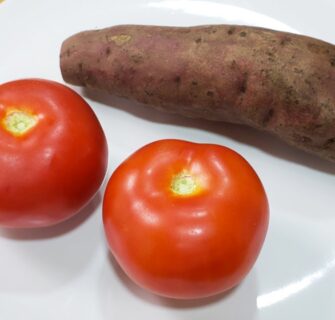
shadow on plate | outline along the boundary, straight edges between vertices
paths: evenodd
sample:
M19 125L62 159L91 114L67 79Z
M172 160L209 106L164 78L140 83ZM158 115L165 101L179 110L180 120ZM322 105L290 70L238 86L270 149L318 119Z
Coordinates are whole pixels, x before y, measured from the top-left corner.
M100 190L90 201L87 205L72 217L62 222L52 226L40 228L18 229L13 228L5 229L0 229L0 237L8 238L14 240L34 240L52 238L60 236L69 232L74 229L75 229L85 222L98 207L100 205L102 197Z
M303 151L297 149L287 144L276 137L264 132L258 131L254 129L241 125L197 119L191 119L177 115L160 112L142 104L122 98L112 96L103 91L83 87L82 92L83 96L97 102L122 110L149 121L159 123L185 127L196 128L223 135L241 143L251 145L269 154L279 158L306 166L316 170L332 174L335 174L335 164Z
M99 227L98 217L91 214L97 210L101 202L101 194L98 192L88 205L73 217L66 221L54 226L38 229L13 230L15 229L2 230L0 234L3 238L1 242L1 251L2 257L0 279L0 293L24 296L29 297L36 294L48 294L66 286L80 276L82 277L86 270L95 259L101 238L101 230Z

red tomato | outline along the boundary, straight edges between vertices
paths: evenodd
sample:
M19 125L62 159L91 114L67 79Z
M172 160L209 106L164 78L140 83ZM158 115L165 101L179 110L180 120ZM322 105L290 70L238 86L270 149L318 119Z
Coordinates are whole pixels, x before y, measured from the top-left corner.
M223 146L207 144L199 144L177 140L162 140L150 144L137 151L118 167L111 177L104 196L103 217L105 231L109 246L116 259L128 276L141 286L159 295L176 298L198 298L213 295L229 289L240 283L252 267L260 251L267 231L269 210L266 194L259 178L247 161L235 152Z
M21 228L49 226L71 217L85 205L97 191L105 175L107 163L107 145L104 133L94 113L87 103L74 91L58 83L39 79L27 79L10 82L0 85L0 226Z

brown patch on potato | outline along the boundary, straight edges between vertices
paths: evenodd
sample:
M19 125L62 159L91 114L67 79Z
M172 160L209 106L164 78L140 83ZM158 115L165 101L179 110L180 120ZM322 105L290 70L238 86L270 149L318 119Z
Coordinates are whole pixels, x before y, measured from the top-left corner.
M313 140L309 137L305 136L301 136L301 142L306 143L311 143Z
M265 128L267 125L273 117L274 115L274 109L272 108L271 107L265 115L262 121L262 124Z
M266 52L267 57L268 55L268 61L273 62L275 61L274 54L273 52L268 51L269 52Z
M330 63L332 67L335 67L335 57L330 59Z
M181 78L178 74L174 79L174 83L175 81L178 85L181 81Z
M233 70L237 68L237 64L235 59L233 60L232 61L230 65L231 69L233 69Z
M154 95L153 92L152 92L148 90L144 89L145 94L150 97L152 97Z
M283 36L282 38L281 36L280 43L279 41L280 46L284 46L291 42L292 41L290 37L288 36Z
M230 35L233 35L235 32L236 28L234 27L230 27L227 32L229 36Z
M137 64L143 62L144 58L142 54L138 53L136 54L134 54L130 56L131 60L135 63Z
M333 55L333 50L330 50L329 47L326 47L323 42L315 42L317 43L310 42L312 43L308 43L307 46L310 51L315 54L321 55L325 55L329 56ZM335 58L334 56L330 58Z
M329 139L324 143L323 147L324 149L328 149L332 147L332 146L335 142L335 137Z
M297 74L302 74L303 72L303 70L299 68L296 68L296 67L292 70Z
M109 56L111 52L110 46L109 48L108 46L105 50L106 57L107 56Z
M248 78L249 76L247 72L245 72L244 74L243 72L243 77L241 82L239 86L239 90L241 93L245 93L247 90Z
M308 43L307 42L307 47L309 50L310 51L313 53L314 53L318 54L322 52L322 47L319 45L315 43L310 43L312 42Z
M292 135L292 139L299 145L311 144L314 141L311 138L297 133L293 133Z
M209 27L204 30L207 34L215 34L217 32L216 28L215 28L212 26Z
M243 31L239 33L240 37L246 37L247 35L248 34L244 31Z

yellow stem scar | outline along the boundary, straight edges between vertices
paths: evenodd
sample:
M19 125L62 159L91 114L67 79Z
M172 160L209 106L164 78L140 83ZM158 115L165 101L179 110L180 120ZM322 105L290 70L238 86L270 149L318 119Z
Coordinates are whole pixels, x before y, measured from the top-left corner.
M15 136L20 136L24 134L31 129L37 124L38 120L37 116L22 110L13 110L9 112L8 112L6 116L2 119L2 124L5 130L14 135Z
M199 191L199 186L195 177L189 173L184 171L175 176L172 180L171 185L170 187L173 193L177 195L184 196L193 195Z

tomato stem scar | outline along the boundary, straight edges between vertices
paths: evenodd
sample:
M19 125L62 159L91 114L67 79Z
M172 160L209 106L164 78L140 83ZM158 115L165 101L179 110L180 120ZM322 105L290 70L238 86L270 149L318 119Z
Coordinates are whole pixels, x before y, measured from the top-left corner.
M25 111L19 110L14 110L7 113L7 114L2 121L3 122L3 126L7 131L16 136L19 136L24 134L36 125L38 120L36 115L34 115Z
M199 187L194 176L189 173L185 171L182 172L173 177L171 184L171 189L175 194L183 196L195 194Z

